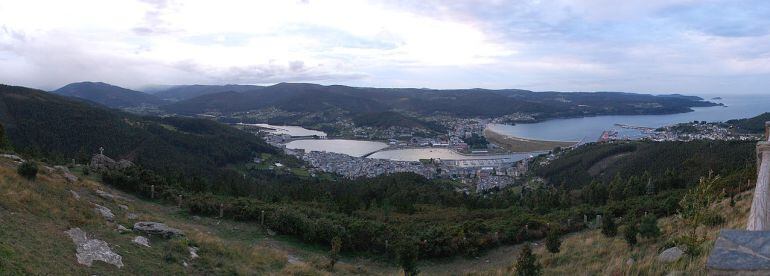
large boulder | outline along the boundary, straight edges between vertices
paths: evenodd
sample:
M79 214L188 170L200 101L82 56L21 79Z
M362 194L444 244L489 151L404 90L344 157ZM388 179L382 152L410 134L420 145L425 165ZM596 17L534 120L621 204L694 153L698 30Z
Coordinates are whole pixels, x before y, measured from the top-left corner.
M95 212L96 212L103 216L106 220L110 221L114 221L115 216L111 211L110 209L104 206L97 204L93 203Z
M165 238L171 238L177 236L182 236L185 234L181 230L174 228L169 227L163 223L155 222L138 222L134 224L133 230L141 232L151 235L156 235L161 236Z
M132 162L125 160L116 161L102 154L95 154L92 158L90 162L89 167L94 170L100 172L109 170L124 169L133 166Z
M78 263L85 265L90 267L93 263L93 261L102 261L116 266L119 268L123 266L122 257L111 250L108 243L97 239L89 239L84 231L79 228L73 228L65 232L72 240L76 247L76 255Z
M677 261L683 256L685 252L681 249L678 247L672 247L665 250L661 253L659 254L658 259L659 261L667 263L672 263Z

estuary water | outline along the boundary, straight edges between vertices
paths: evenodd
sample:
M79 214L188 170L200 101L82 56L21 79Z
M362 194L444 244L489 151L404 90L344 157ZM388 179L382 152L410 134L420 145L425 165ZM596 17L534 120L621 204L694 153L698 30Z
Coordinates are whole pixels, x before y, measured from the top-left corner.
M723 106L693 108L693 112L664 115L627 115L603 116L562 119L555 119L537 123L512 125L492 124L487 126L491 130L504 135L540 140L569 141L595 141L606 130L615 130L619 132L619 137L638 135L638 131L617 128L614 124L621 124L654 128L679 123L695 121L703 121L714 122L753 117L765 112L770 112L770 95L741 95L731 96L727 95L720 100L713 100L703 97L709 101L726 104Z

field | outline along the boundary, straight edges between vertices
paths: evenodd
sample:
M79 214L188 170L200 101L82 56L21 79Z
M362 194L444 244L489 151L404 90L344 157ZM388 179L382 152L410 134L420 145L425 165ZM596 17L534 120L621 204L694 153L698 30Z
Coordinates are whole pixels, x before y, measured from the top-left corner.
M566 147L575 144L575 142L553 141L534 140L510 136L503 135L485 128L484 133L486 139L508 150L515 152L521 152L544 151L551 150L557 147Z

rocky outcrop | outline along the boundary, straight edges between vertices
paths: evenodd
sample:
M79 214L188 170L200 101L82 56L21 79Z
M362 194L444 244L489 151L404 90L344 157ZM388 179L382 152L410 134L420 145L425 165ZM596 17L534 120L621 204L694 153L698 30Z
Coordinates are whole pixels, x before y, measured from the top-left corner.
M72 240L76 247L76 255L78 263L85 265L90 267L93 263L93 261L102 261L116 266L119 268L123 266L122 257L111 250L108 243L97 239L89 239L84 231L79 228L73 228L65 232Z
M100 171L115 170L124 169L133 166L132 162L125 160L116 161L102 154L95 154L92 158L89 165L90 168L96 171Z
M138 222L134 224L133 230L141 232L151 235L156 235L161 236L165 238L170 238L178 236L182 236L185 234L181 230L174 228L169 227L163 223L155 222Z
M770 231L750 231L727 229L722 229L708 258L706 264L709 275L770 275L770 251L768 247L770 243Z
M663 252L659 254L658 259L659 261L667 263L670 263L678 261L684 254L684 251L678 247L672 247L663 251Z

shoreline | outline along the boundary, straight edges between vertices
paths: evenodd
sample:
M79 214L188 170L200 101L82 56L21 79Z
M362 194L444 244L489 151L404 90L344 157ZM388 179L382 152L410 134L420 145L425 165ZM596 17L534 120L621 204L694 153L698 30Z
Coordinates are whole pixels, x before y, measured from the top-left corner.
M524 138L503 134L486 127L483 132L484 136L491 142L512 152L526 152L547 151L552 150L557 147L568 147L578 143L577 141L559 141L537 140Z

